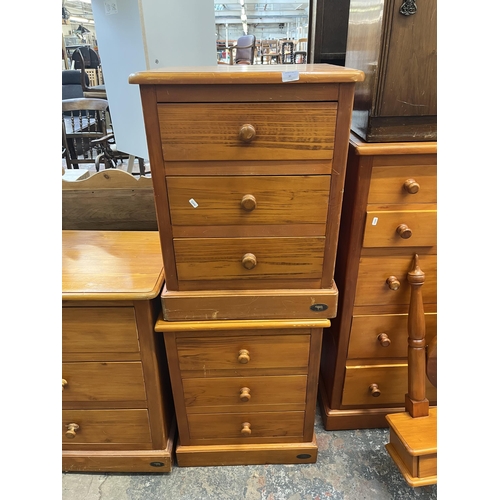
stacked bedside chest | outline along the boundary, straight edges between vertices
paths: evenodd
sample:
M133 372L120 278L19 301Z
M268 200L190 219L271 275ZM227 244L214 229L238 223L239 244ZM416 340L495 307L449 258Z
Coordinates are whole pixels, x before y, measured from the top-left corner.
M129 81L140 86L166 280L162 295L162 317L155 328L165 336L179 429L178 465L213 465L231 463L299 462L316 460L313 424L322 329L337 312L337 287L333 281L354 86L364 75L360 71L326 65L268 66L235 66L160 69L131 75ZM285 355L300 345L300 357ZM223 458L223 452L233 445L237 451ZM205 377L218 388L209 391Z
M63 272L62 291L62 415L63 471L166 472L171 470L175 424L169 378L163 342L154 331L154 324L161 308L159 295L164 281L158 231L62 231Z
M385 414L403 411L405 394L408 390L407 365L408 340L407 319L410 291L407 274L412 268L414 255L418 254L420 267L425 274L425 282L422 289L426 321L426 341L430 342L436 334L437 294L436 290L437 256L436 226L437 210L437 146L436 142L394 143L368 143L351 135L335 280L339 288L339 308L337 316L324 336L320 376L320 397L323 420L326 430L378 427L387 427ZM436 403L436 388L427 383L427 397L431 403Z

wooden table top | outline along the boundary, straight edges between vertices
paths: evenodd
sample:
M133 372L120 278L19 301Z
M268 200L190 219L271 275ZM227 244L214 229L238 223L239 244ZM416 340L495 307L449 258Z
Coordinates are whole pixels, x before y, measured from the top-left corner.
M164 282L164 276L159 235L157 231L77 231L67 230L62 232L62 300L149 300L155 298L160 292Z

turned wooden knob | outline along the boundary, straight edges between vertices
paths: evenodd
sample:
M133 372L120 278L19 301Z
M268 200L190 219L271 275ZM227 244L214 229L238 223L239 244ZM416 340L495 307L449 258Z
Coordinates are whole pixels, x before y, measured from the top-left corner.
M407 179L404 184L404 189L410 194L415 194L419 192L420 186L414 179Z
M247 195L244 195L240 203L242 208L248 211L251 211L255 209L257 204L256 199L253 195L249 194L245 194Z
M63 379L62 380L62 391L64 391L64 387L68 384L67 380Z
M67 424L66 427L68 429L65 434L67 438L71 439L75 438L76 434L76 432L79 428L79 425L75 423L69 423L71 424Z
M381 393L381 392L378 387L378 384L371 384L369 387L372 397L379 397Z
M401 238L406 239L410 238L412 235L412 230L405 224L401 224L397 227L396 232L398 233Z
M238 356L238 362L242 364L245 364L249 362L250 360L250 355L248 350L244 349L243 349L239 351Z
M242 258L242 264L246 269L250 270L254 268L257 264L257 260L255 255L251 253L246 253Z
M377 338L379 342L382 347L388 347L391 345L391 341L387 334L385 333L380 333L377 337Z
M389 276L391 277L387 278L386 282L388 286L391 290L397 290L399 289L401 284L399 280L394 276Z
M251 424L248 422L243 422L242 425L241 434L243 434L245 436L250 436L251 434Z
M250 392L250 388L246 387L244 387L240 389L240 395L239 397L242 402L248 402L251 398Z
M242 125L239 131L239 139L245 143L249 143L254 139L256 135L256 131L254 126L250 124L245 124L243 125Z

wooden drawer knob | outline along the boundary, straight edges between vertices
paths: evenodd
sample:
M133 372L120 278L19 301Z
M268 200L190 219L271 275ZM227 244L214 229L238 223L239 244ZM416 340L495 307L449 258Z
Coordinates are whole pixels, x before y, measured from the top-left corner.
M242 208L248 211L251 211L255 209L257 204L256 199L253 195L249 194L245 194L247 195L244 195L240 203Z
M410 194L415 194L419 192L420 186L414 179L407 179L404 184L404 189Z
M251 434L251 424L247 422L243 422L242 425L241 434L243 434L245 436L250 436Z
M397 227L396 232L398 233L401 238L406 239L410 238L412 235L412 230L405 224L401 224Z
M251 253L246 253L242 258L242 266L249 270L253 269L257 264L257 260L255 255Z
M250 143L256 136L256 131L254 126L250 124L245 124L241 126L239 133L239 139L244 142L246 143Z
M71 424L67 424L66 427L68 429L65 434L68 439L72 439L75 438L76 434L76 432L79 428L79 425L75 423L69 423Z
M378 384L371 384L369 387L372 397L379 397L381 393L381 392L378 387Z
M251 398L250 392L250 388L246 387L244 387L240 389L240 395L239 397L242 402L248 402Z
M64 387L68 384L67 380L63 379L62 380L62 391L64 391Z
M377 338L379 342L382 347L388 347L391 345L391 341L387 334L386 333L382 333L378 335Z
M238 362L242 364L247 364L250 360L250 355L248 350L244 349L243 349L239 351L238 356Z
M399 289L401 284L399 280L394 276L389 276L391 277L387 278L386 282L388 286L391 290L397 290Z

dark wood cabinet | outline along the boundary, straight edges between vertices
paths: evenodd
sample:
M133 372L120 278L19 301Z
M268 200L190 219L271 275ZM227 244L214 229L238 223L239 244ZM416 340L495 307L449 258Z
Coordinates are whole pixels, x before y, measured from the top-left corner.
M437 3L432 0L350 0L345 66L365 71L365 80L356 84L354 105L351 129L367 142L437 141L437 112ZM400 11L404 4L418 6L413 15L403 15Z

